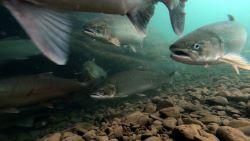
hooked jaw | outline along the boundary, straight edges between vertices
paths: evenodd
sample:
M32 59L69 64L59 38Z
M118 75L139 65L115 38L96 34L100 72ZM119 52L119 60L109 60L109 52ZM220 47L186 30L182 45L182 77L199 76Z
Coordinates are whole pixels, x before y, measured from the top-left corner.
M93 29L89 28L84 28L84 31L83 32L88 35L91 36L95 36L95 31Z
M95 92L90 95L92 97L90 98L99 99L111 99L115 97L116 93L116 88L113 84L109 84L99 89Z
M186 49L177 48L179 47L174 44L170 46L171 56L172 59L177 61L180 62L187 64L193 64L193 58L192 60L191 56Z

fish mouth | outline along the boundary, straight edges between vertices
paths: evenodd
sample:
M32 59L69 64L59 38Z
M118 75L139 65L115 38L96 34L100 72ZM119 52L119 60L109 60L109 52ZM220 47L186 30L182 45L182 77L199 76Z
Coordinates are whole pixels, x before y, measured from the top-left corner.
M187 50L174 48L175 47L174 45L170 47L171 53L171 55L170 55L173 60L184 63L189 64L191 64L193 61L190 54L189 54Z
M90 95L90 97L94 99L102 100L107 99L111 99L115 98L115 94L109 95L104 95L104 94L100 92L96 92Z
M87 28L85 28L84 30L84 34L85 33L88 35L94 36L95 35L95 31L91 29Z

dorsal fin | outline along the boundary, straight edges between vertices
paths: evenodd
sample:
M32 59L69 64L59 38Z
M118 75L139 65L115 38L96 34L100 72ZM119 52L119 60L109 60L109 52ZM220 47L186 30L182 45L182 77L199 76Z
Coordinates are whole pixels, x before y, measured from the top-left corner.
M235 21L235 20L234 16L233 16L229 14L228 15L229 21Z

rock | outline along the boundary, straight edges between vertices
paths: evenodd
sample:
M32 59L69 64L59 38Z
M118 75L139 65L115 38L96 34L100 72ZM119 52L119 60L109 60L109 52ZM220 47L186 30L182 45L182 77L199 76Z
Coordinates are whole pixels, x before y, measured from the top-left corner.
M244 88L240 90L243 94L249 94L250 92L250 88Z
M163 124L162 121L156 120L152 122L154 123L151 124L151 127L153 127L157 129L157 130L161 130L163 128Z
M148 113L152 113L156 112L157 108L156 105L155 105L151 103L147 104L146 105L144 108L144 112Z
M190 141L217 141L217 138L213 135L209 133L208 133L201 129L201 126L193 124L188 124L190 125L185 125L177 126L173 131L173 139L176 141L187 141L185 140Z
M245 101L243 100L248 100L249 96L249 94L243 94L239 89L235 88L231 88L228 90L226 90L219 93L220 96L223 96L229 99L229 100L233 100L237 101L241 100Z
M152 98L152 102L154 103L158 103L162 101L162 98L160 96L156 96Z
M170 107L162 109L159 111L162 118L171 117L179 117L180 115L180 108L178 107Z
M124 117L122 120L123 123L128 124L136 125L140 125L145 126L143 125L150 124L152 121L152 119L147 115L138 111L136 112L135 112L129 115Z
M206 100L206 103L210 105L228 105L229 102L228 102L227 98L220 96L217 96L210 98Z
M181 106L185 111L190 112L197 111L201 111L202 110L202 106L197 104L195 105L191 103L185 103L181 104Z
M98 141L109 141L109 138L106 136L99 136L98 139Z
M230 106L226 106L226 107L225 111L230 114L241 114L241 112L237 109L234 108Z
M173 107L174 105L173 101L165 99L162 99L157 105L158 109L166 108L169 107Z
M144 141L161 141L163 140L159 137L153 136L148 138Z
M213 115L207 114L209 115L206 115L202 118L199 120L205 124L211 123L215 123L220 124L221 122L220 117L216 116L217 115Z
M63 139L60 141L84 141L84 140L81 136L74 134L71 132L66 132L62 134L64 135L60 138Z
M122 138L123 134L123 128L121 126L117 125L113 125L111 128L112 128L112 131L111 136L114 136L116 138Z
M51 134L41 139L38 140L40 141L61 141L61 138L62 134L60 133L53 133L55 134Z
M216 132L216 136L222 141L248 141L248 139L240 130L227 126L223 126L219 128L218 129Z
M84 139L89 140L95 140L97 138L96 133L96 131L95 130L92 130L88 131L84 136L83 135Z
M247 107L246 105L247 108L247 112L249 116L250 114L250 100L247 102Z
M220 127L218 124L214 123L211 123L207 125L207 127L210 133L215 134L216 134L217 129Z
M232 127L233 128L237 128L246 126L250 126L250 122L245 120L233 120L229 122L228 126Z
M238 128L241 132L243 132L246 136L250 137L250 126L246 126Z
M163 126L167 128L168 129L174 129L175 128L177 124L177 120L175 118L171 117L164 119L163 122Z
M184 125L185 124L195 124L200 125L203 129L207 130L207 127L200 121L199 120L188 117L187 118L183 118Z

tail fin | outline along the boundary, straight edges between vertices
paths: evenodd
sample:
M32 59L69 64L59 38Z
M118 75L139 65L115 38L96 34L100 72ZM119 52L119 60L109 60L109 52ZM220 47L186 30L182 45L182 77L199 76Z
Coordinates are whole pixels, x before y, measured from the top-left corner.
M70 35L72 29L72 25L71 21L67 16L67 14L64 14L53 11L35 6L27 3L23 3L16 1L15 2L9 1L5 1L4 4L10 11L12 14L19 22L30 37L34 43L41 51L47 57L54 62L60 65L66 64L69 53L69 49Z

